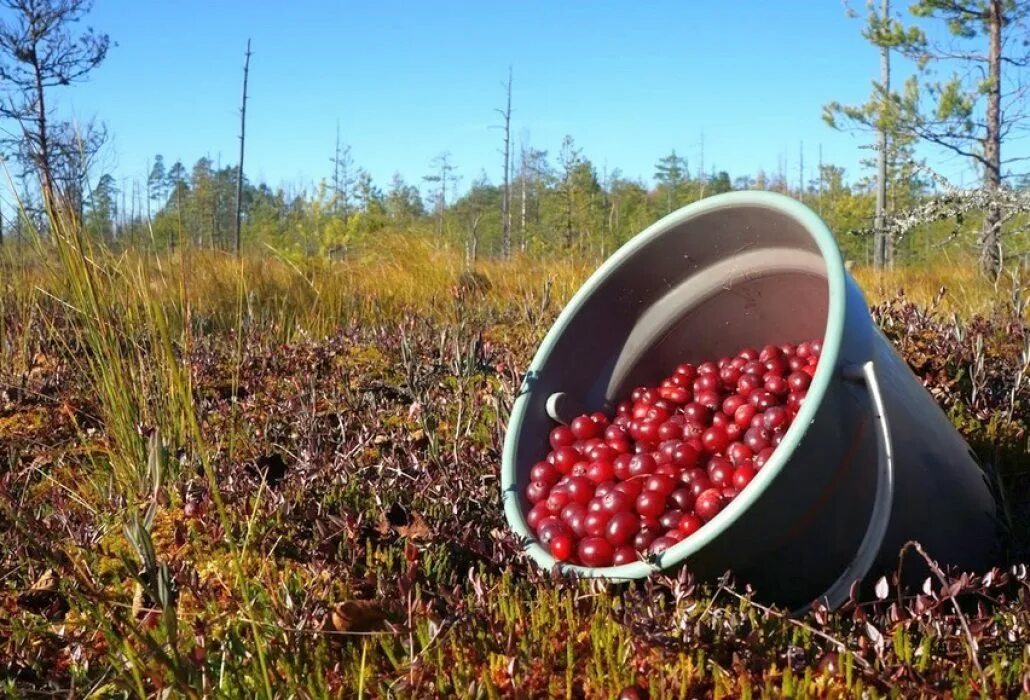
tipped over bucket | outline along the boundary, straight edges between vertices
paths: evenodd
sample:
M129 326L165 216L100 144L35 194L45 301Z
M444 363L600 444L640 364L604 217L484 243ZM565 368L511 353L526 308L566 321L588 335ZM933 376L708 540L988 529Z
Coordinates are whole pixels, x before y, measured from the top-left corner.
M738 497L698 531L650 560L601 568L560 565L564 571L590 577L636 579L684 565L701 578L714 579L729 570L755 587L757 597L795 608L820 600L835 608L847 599L853 585L897 568L900 547L915 539L942 565L978 570L991 563L997 536L996 506L987 479L967 444L872 321L866 301L846 269L832 234L814 212L792 198L768 192L735 192L706 199L670 214L629 241L598 269L568 303L545 338L529 368L511 414L503 452L502 495L507 520L537 565L549 569L558 564L527 527L525 490L530 468L547 454L550 428L582 411L608 411L635 386L653 384L680 363L727 355L742 347L823 339L822 355L804 403L771 458Z

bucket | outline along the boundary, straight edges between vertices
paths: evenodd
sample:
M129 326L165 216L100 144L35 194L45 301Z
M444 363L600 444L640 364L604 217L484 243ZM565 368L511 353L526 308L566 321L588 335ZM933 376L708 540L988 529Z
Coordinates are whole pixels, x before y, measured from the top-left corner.
M559 563L536 540L524 517L529 507L524 492L531 467L547 453L550 429L580 413L601 410L614 414L614 403L636 386L655 384L678 364L731 355L744 347L823 339L822 354L804 402L775 452L747 487L700 530L647 561L599 568L560 564L562 572L618 580L636 579L683 566L702 579L714 579L729 570L753 586L757 597L795 609L819 601L834 609L848 599L854 585L896 569L901 546L914 539L941 565L976 571L991 564L997 541L996 505L987 477L969 447L871 319L863 294L846 270L834 238L820 218L797 200L770 192L735 192L707 198L668 215L629 241L597 269L562 311L533 359L511 413L503 451L502 496L507 521L537 565L548 570Z

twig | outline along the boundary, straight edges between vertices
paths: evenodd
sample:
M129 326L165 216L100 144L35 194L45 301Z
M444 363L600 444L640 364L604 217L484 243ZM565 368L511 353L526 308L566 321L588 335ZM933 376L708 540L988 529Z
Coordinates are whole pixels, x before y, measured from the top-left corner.
M763 605L729 588L720 585L719 590L723 591L767 614L771 615L781 620L805 630L825 640L842 652L851 652L848 646L840 640L797 619L793 618L774 609ZM868 672L875 673L872 665L859 654L852 653L852 657Z
M959 605L954 595L948 592L948 597L961 625L968 644L968 651L970 659L978 672L984 689L988 687L988 681L978 658L978 646L972 634L966 618ZM945 591L949 588L947 578L936 562L929 556L920 543L913 541L909 541L903 546L899 555L899 579L900 577L900 561L907 550L913 549L921 556L938 579Z

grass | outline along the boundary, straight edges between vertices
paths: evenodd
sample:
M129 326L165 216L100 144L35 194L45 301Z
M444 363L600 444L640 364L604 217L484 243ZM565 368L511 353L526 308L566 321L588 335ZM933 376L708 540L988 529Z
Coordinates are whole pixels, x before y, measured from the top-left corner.
M1015 527L1008 558L995 571L930 583L917 597L898 594L795 620L757 602L731 581L697 582L685 572L624 588L561 580L531 568L503 524L498 493L499 449L519 376L555 315L593 267L587 262L521 260L464 269L460 256L423 239L387 237L349 262L288 261L267 250L242 260L190 248L159 257L97 249L65 227L45 249L0 257L0 531L0 687L10 696L185 697L613 697L628 685L649 690L652 697L1015 695L1030 687L1026 569L1021 498L1026 492L1025 318L1018 279L987 286L968 268L856 272L880 322L982 456L1001 463Z

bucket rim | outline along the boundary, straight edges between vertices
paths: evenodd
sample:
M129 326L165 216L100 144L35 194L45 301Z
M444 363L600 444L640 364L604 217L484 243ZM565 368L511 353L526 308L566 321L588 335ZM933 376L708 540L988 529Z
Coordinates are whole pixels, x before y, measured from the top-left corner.
M777 449L747 487L720 512L695 533L646 561L607 567L588 567L558 562L536 539L522 512L516 480L515 458L530 391L523 385L513 404L502 452L501 487L505 515L510 527L523 542L523 549L541 569L550 570L557 565L563 573L584 577L627 580L644 578L655 572L677 566L712 542L757 501L783 469L807 432L829 388L836 370L845 323L846 297L846 273L842 256L834 236L821 218L802 202L782 194L763 191L737 191L713 196L685 206L663 217L627 241L602 263L569 300L546 334L526 372L526 378L532 377L548 360L556 343L571 319L587 302L603 281L653 239L690 220L724 209L765 208L793 218L814 240L825 263L828 292L828 308L820 359L804 402Z

